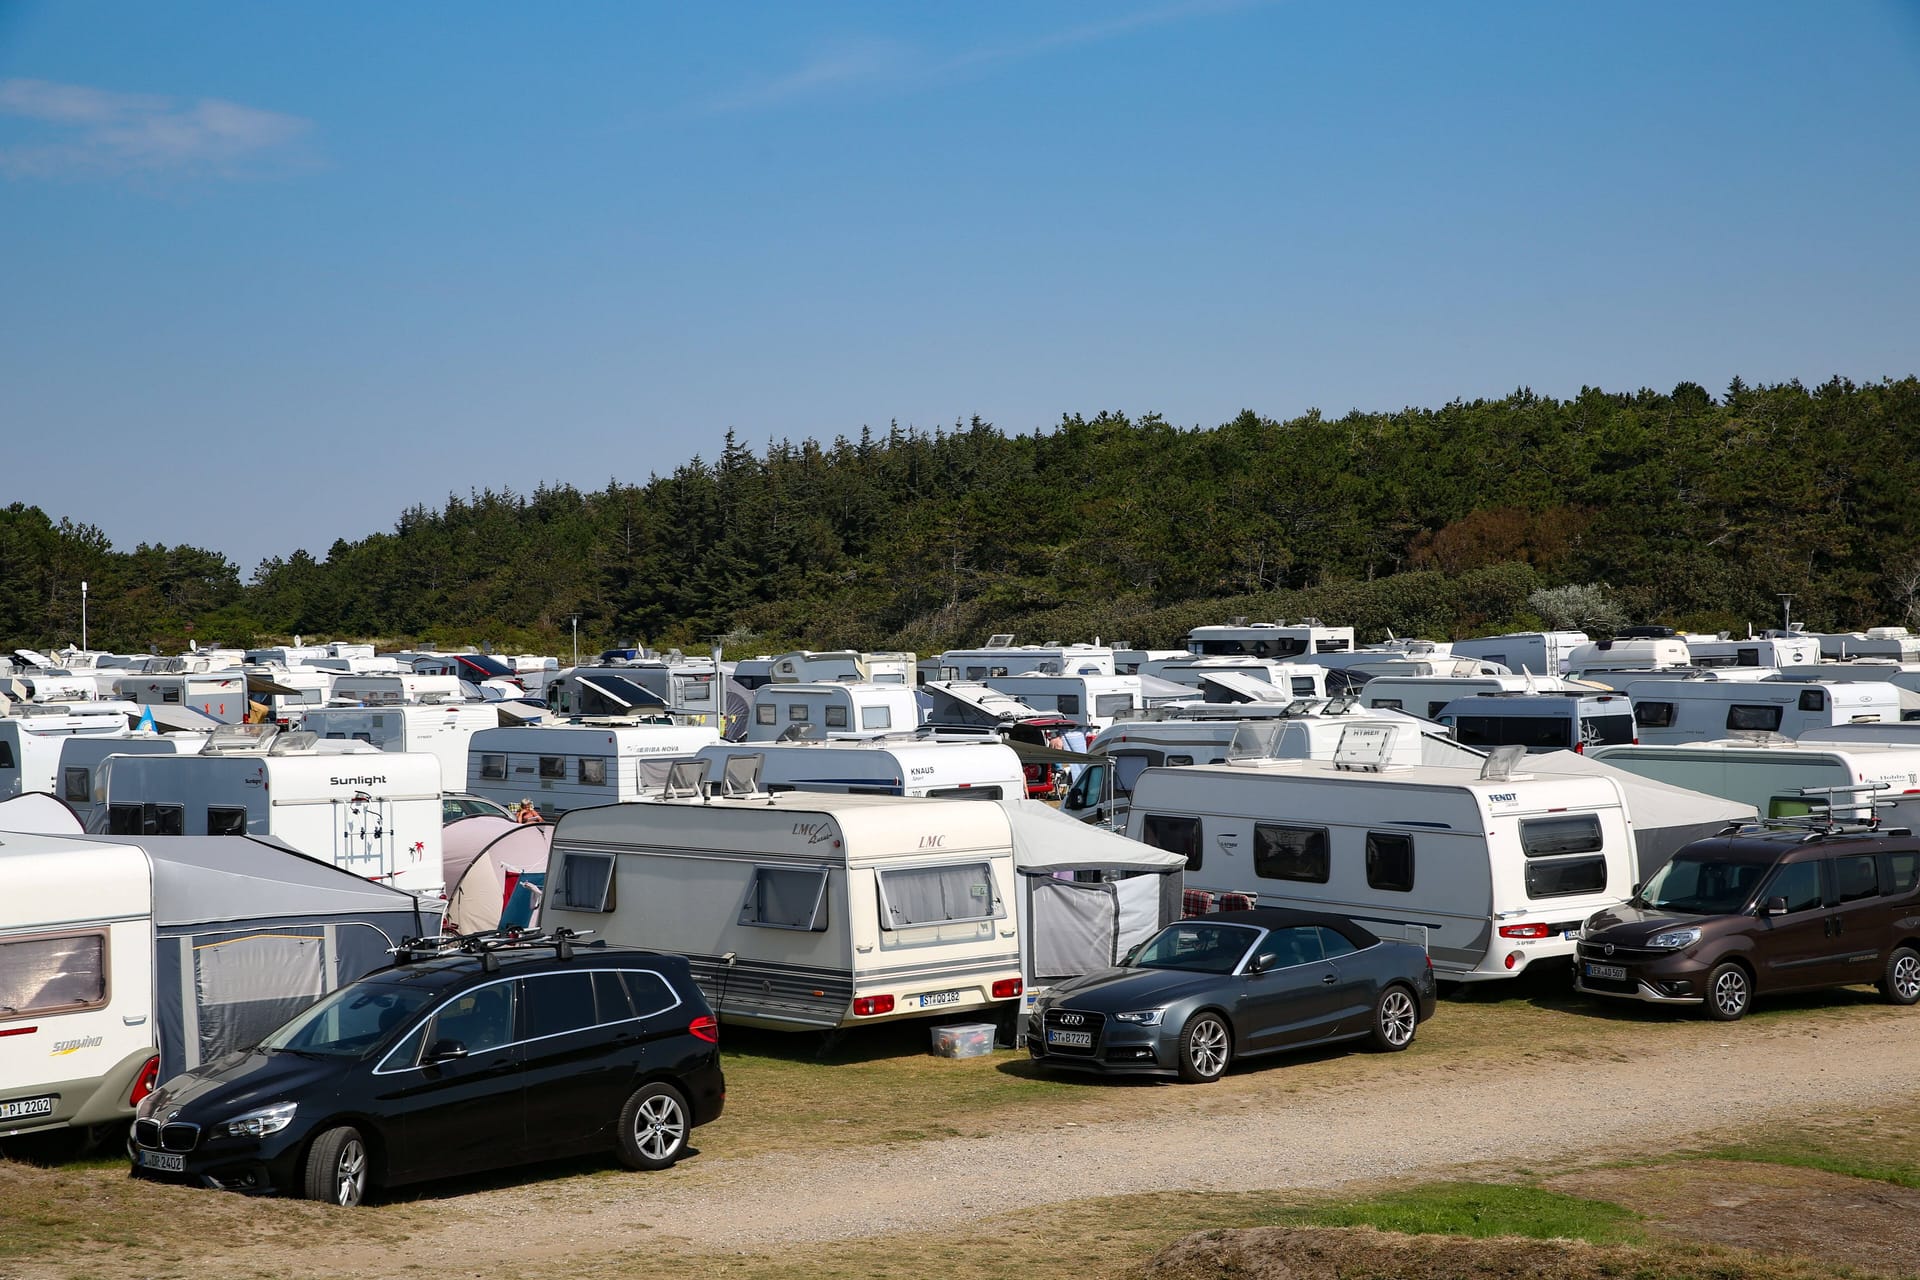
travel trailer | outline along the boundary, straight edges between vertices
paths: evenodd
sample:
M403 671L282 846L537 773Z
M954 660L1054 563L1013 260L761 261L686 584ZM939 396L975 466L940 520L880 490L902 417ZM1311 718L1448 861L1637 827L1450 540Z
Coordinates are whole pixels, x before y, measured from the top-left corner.
M1789 633L1794 636L1808 636L1818 643L1822 660L1837 662L1870 659L1907 663L1920 662L1920 636L1913 635L1905 626L1874 627L1863 633Z
M1476 769L1385 764L1391 730L1352 730L1335 761L1260 761L1146 770L1136 784L1127 832L1150 845L1187 854L1187 889L1257 896L1259 904L1336 912L1387 936L1426 936L1436 974L1454 982L1509 978L1544 960L1569 957L1583 920L1626 899L1635 881L1635 846L1620 788L1610 777L1530 776L1507 752Z
M0 1052L0 1138L53 1129L97 1130L130 1119L138 1102L167 1078L250 1044L328 991L389 963L388 951L404 938L436 932L437 917L423 915L415 899L318 862L269 839L123 838L9 834L0 850Z
M386 753L360 742L318 740L307 732L279 731L272 725L235 725L216 730L197 755L115 755L102 765L95 786L103 795L108 835L272 836L304 854L412 894L439 895L443 890L439 761L424 753Z
M1366 707L1400 711L1431 721L1436 720L1448 704L1458 699L1485 693L1550 693L1565 690L1593 692L1590 686L1582 686L1555 676L1507 675L1445 676L1379 676L1369 680L1356 691L1359 702Z
M456 675L401 673L343 674L334 679L330 701L334 705L392 706L436 699L446 701L465 701L469 695Z
M1582 631L1538 631L1513 633L1453 641L1451 647L1452 655L1480 659L1501 665L1513 672L1556 677L1563 673L1573 652L1590 642L1590 637Z
M145 674L122 677L116 681L117 696L138 705L178 705L192 708L223 724L244 723L249 712L248 677L243 669L227 668L218 671L178 674Z
M1716 741L1741 732L1771 733L1797 739L1810 730L1846 725L1901 722L1905 701L1920 703L1920 696L1887 683L1855 681L1816 683L1773 681L1726 683L1710 680L1651 680L1629 683L1626 692L1632 704L1638 742L1647 745Z
M1179 878L1173 859L1150 862L1109 834L1080 829L1070 852L1059 836L1059 815L1024 799L993 802L791 793L768 795L737 765L735 798L689 793L688 798L573 811L557 826L541 910L541 926L591 930L609 942L683 954L721 1022L789 1030L822 1030L922 1016L1012 1016L1024 989L1022 923L1029 905L1019 869L1021 850L1071 860L1073 873L1097 868L1107 852L1116 866L1145 873L1143 887L1122 892L1093 890L1062 905L1042 887L1027 927L1048 946L1045 969L1113 964L1113 934L1080 936L1093 923L1143 936L1178 914ZM1089 856L1086 836L1110 841Z
M768 683L810 683L841 682L912 685L916 661L915 654L895 651L869 653L852 650L833 651L795 651L767 659L766 679L750 685L740 682L749 689Z
M994 677L1036 672L1049 674L1110 675L1115 674L1113 649L1098 644L1013 645L1013 634L999 634L990 638L988 645L982 648L949 650L940 655L938 675L928 677L945 681L984 681Z
M1026 673L1015 675L988 677L986 684L1043 713L1053 713L1096 729L1105 727L1118 718L1124 718L1140 707L1142 682L1140 676Z
M161 754L196 754L204 747L209 734L198 732L162 733L129 731L122 736L74 736L62 741L57 768L57 794L73 811L84 831L103 831L105 823L104 795L105 763L116 755Z
M1816 638L1807 636L1732 639L1723 634L1712 638L1689 636L1686 641L1692 665L1704 669L1731 668L1780 668L1815 663L1820 660L1820 645Z
M1529 754L1557 751L1585 752L1599 745L1637 742L1631 701L1622 693L1565 692L1561 693L1482 693L1457 699L1442 708L1435 721L1448 728L1459 743L1485 751L1507 745L1520 746Z
M697 757L709 763L708 782L721 784L729 762L740 757L758 759L761 787L770 793L792 790L821 793L870 794L980 800L1015 798L1025 795L1025 778L1019 756L997 738L971 737L961 740L910 737L864 741L773 743L722 743L701 748Z
M1289 702L1298 698L1323 698L1327 692L1327 668L1315 665L1246 657L1181 655L1176 657L1151 659L1141 664L1140 677L1190 689L1200 701L1223 703Z
M255 666L247 669L247 688L250 702L266 707L266 719L284 728L299 727L299 722L308 710L327 705L333 694L336 672L312 667L268 668Z
M548 702L557 715L601 717L670 714L680 723L721 729L723 718L746 707L745 691L732 687L723 670L718 675L711 660L676 658L670 661L646 659L615 666L580 667L561 672L547 687ZM737 695L739 706L730 706Z
M1675 786L1751 804L1765 818L1829 815L1850 821L1877 816L1887 825L1920 826L1920 748L1849 743L1803 743L1749 739L1674 745L1619 746L1596 749L1592 754L1610 765Z
M1570 679L1595 681L1617 688L1623 688L1625 681L1648 671L1692 667L1692 656L1685 640L1670 635L1662 637L1633 637L1599 641L1576 648L1568 657L1567 675Z
M348 740L364 742L384 752L416 752L434 756L440 762L442 791L464 791L469 781L469 746L476 732L501 726L497 703L450 702L373 707L329 707L313 709L302 718L301 727L324 740Z
M572 809L634 800L657 793L666 780L670 764L720 740L712 727L666 723L640 724L608 722L501 727L479 730L469 740L466 791L504 805L530 799L543 817L551 820Z
M805 735L828 739L870 737L913 730L919 725L919 707L913 688L907 685L849 684L775 684L765 685L753 692L751 715L743 739L748 742L771 742L785 736Z
M1249 624L1242 618L1228 624L1195 627L1186 638L1185 647L1190 654L1248 656L1281 660L1313 654L1350 652L1355 648L1355 633L1353 627L1329 627L1310 617L1292 625L1282 622Z
M17 706L12 714L0 718L0 799L31 792L53 792L56 786L61 752L68 740L78 737L124 738L130 727L124 704L100 704L90 708Z

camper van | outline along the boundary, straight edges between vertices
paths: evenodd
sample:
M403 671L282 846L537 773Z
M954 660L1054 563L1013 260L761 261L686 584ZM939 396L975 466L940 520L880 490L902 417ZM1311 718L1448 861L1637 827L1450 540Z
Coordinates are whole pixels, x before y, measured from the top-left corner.
M913 689L909 685L847 684L773 684L765 685L753 692L751 715L744 737L747 742L771 742L785 736L810 736L829 739L869 737L915 730L919 723L919 705Z
M331 989L389 963L388 950L405 938L435 931L410 897L304 857L275 842L249 839L115 839L9 834L0 852L0 1086L0 1138L53 1129L91 1130L127 1121L142 1098L173 1075L248 1045Z
M441 763L441 790L452 792L465 790L469 781L469 746L477 731L500 727L500 716L494 703L442 703L371 707L318 707L303 716L301 727L324 740L348 740L365 742L384 752L414 752L432 755Z
M1898 723L1902 718L1902 690L1890 683L1852 682L1807 683L1776 681L1725 683L1715 680L1651 680L1629 683L1626 693L1632 704L1638 742L1653 745L1721 740L1736 732L1765 732L1796 739L1809 730L1855 724Z
M1485 751L1508 744L1522 747L1530 754L1558 751L1584 752L1602 744L1632 743L1637 740L1631 702L1623 693L1572 692L1556 693L1482 693L1460 698L1442 707L1435 721L1448 728L1460 743Z
M66 738L60 747L56 793L72 810L85 831L103 831L105 823L104 797L105 763L116 755L163 754L196 754L204 747L209 735L197 732L159 733L130 731L120 736L78 736Z
M1190 654L1201 655L1248 656L1281 660L1313 654L1349 652L1355 648L1355 633L1353 627L1329 627L1310 617L1294 625L1281 622L1248 624L1242 619L1229 624L1195 627L1186 638L1185 647Z
M948 681L985 681L991 678L1033 672L1052 674L1111 675L1115 673L1113 650L1100 644L1036 645L1015 645L1013 634L997 634L983 648L949 650L939 656L939 674L927 678Z
M381 753L365 743L317 740L301 732L277 733L274 726L238 725L214 731L198 755L115 755L104 764L96 787L103 791L108 835L273 836L302 853L407 892L437 896L443 889L439 761L426 753Z
M1566 671L1572 652L1590 642L1590 637L1582 631L1537 631L1505 634L1454 641L1451 646L1452 655L1479 659L1500 665L1515 673L1528 673L1538 676L1557 676Z
M1590 914L1626 900L1634 881L1635 843L1618 783L1607 777L1537 776L1507 771L1491 760L1483 770L1382 764L1381 730L1346 743L1334 761L1267 761L1146 770L1136 785L1127 830L1134 839L1187 855L1187 890L1254 895L1259 904L1336 912L1387 936L1426 936L1436 974L1451 981L1472 982L1516 976L1530 965L1571 956L1580 925Z
M708 782L721 784L730 759L758 758L762 788L770 793L794 790L821 793L866 794L981 800L1023 797L1026 783L1019 756L996 738L975 737L952 742L934 738L854 742L724 743L702 747L697 757L709 763Z
M1053 713L1093 728L1103 728L1118 718L1123 718L1140 707L1142 682L1139 676L1055 674L1028 672L1016 675L988 677L986 684L1043 713Z
M1753 805L1762 817L1775 818L1827 814L1851 821L1877 815L1887 825L1920 826L1920 748L1849 743L1799 743L1782 740L1725 740L1682 745L1601 747L1591 753L1609 765L1668 784Z
M77 737L122 738L128 733L129 721L118 704L99 704L99 713L88 707L83 715L77 708L15 707L15 714L0 718L0 800L30 792L55 792L61 751L68 740Z
M719 741L718 732L710 727L670 724L574 723L483 729L471 735L465 791L505 805L524 799L531 801L549 821L570 810L637 799L657 792L666 780L669 765Z
M1357 696L1362 706L1404 712L1430 721L1437 720L1448 704L1456 700L1484 693L1553 693L1565 690L1592 691L1590 687L1578 685L1555 676L1509 675L1451 676L1379 676L1369 680L1358 689Z

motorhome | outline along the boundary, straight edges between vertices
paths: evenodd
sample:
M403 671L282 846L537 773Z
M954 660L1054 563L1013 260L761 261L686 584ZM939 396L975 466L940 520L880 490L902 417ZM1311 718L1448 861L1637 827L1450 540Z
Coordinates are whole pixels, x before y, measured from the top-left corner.
M1357 689L1357 697L1363 706L1404 712L1431 721L1436 720L1448 704L1458 699L1485 693L1547 693L1563 691L1592 691L1590 686L1582 686L1555 676L1506 675L1445 676L1376 676Z
M782 735L827 738L869 737L914 730L919 724L919 706L913 689L906 685L817 683L809 684L768 684L754 691L744 741L765 742L778 740Z
M1750 804L1765 818L1829 815L1852 821L1876 815L1889 825L1920 826L1920 750L1910 746L1773 740L1756 737L1679 745L1614 746L1595 749L1592 754L1609 765L1676 786Z
M414 752L432 755L440 762L442 791L456 792L465 790L469 781L469 750L472 737L481 730L497 728L502 724L496 703L453 702L373 707L327 707L311 709L303 718L300 726L323 740L351 740L367 743L384 752Z
M723 781L728 761L738 758L759 758L761 787L772 794L789 790L981 800L1016 798L1025 795L1025 777L1018 755L995 737L951 741L930 737L853 742L723 743L701 748L697 757L709 763L708 781L717 785Z
M1248 656L1281 660L1313 654L1351 652L1355 647L1355 633L1353 627L1335 627L1324 625L1317 619L1309 618L1293 624L1282 622L1248 624L1243 618L1227 624L1195 627L1184 640L1188 653L1200 655Z
M1260 904L1337 912L1387 935L1425 935L1437 975L1467 983L1515 976L1535 964L1572 955L1574 937L1588 915L1626 900L1635 878L1634 838L1618 783L1607 777L1534 776L1514 769L1506 752L1477 769L1391 765L1378 745L1382 730L1368 730L1330 761L1254 761L1146 770L1136 784L1127 834L1156 847L1185 853L1187 889L1254 896Z
M1053 894L1029 917L1019 865L1022 848L1059 858L1059 815L1022 799L998 802L758 792L750 779L736 798L707 796L573 811L557 826L541 910L541 926L593 930L600 939L684 955L721 1022L786 1030L824 1030L924 1016L1012 1016L1025 987L1022 933L1099 945L1077 965L1044 961L1046 970L1112 965L1116 932L1142 937L1178 914L1179 880L1176 862L1141 867L1138 848L1085 828L1072 833L1076 842L1103 838L1121 866L1146 872L1124 891L1090 889L1056 912ZM1076 857L1032 872L1048 880L1063 866L1075 875L1100 859ZM1097 894L1108 909L1099 917L1080 909Z
M410 893L438 896L443 890L439 761L425 753L384 753L360 742L319 740L302 731L278 731L271 725L234 725L215 730L198 755L114 755L102 766L107 835L272 836L309 856Z
M638 799L656 793L666 780L669 765L719 741L719 733L713 727L667 723L582 723L482 728L469 739L466 791L505 805L528 799L549 821L572 809Z
M1572 652L1590 642L1590 637L1583 631L1536 631L1512 633L1454 641L1451 646L1452 655L1480 659L1501 665L1513 672L1556 677L1566 671Z
M988 677L986 684L1041 712L1051 712L1097 729L1106 727L1116 719L1125 717L1140 707L1142 682L1139 676L1111 675L1047 674L1038 672L1027 672L1022 674Z
M1889 683L1848 681L1813 683L1774 681L1727 683L1710 680L1651 680L1629 683L1626 692L1632 704L1637 740L1645 746L1720 740L1739 732L1773 733L1797 739L1809 730L1848 725L1901 722L1905 702L1920 703L1920 696Z
M1706 669L1729 668L1780 668L1815 663L1820 660L1820 646L1817 638L1808 636L1732 639L1723 634L1712 638L1688 637L1686 641L1692 666Z
M392 706L430 700L464 701L468 695L459 678L450 674L389 673L343 674L334 679L330 702L337 705Z
M130 725L122 704L97 704L97 708L18 706L12 714L0 718L0 799L31 792L51 792L55 790L62 747L74 737L124 738Z
M277 842L250 839L94 838L9 833L0 850L0 1084L0 1138L54 1129L101 1130L130 1120L135 1105L164 1079L249 1045L321 995L390 962L388 951L406 937L435 932L435 918L423 914L414 899L298 854Z
M937 679L945 681L984 681L994 677L1036 672L1051 674L1110 675L1115 673L1113 650L1096 642L1091 644L1015 645L1013 634L997 634L983 648L949 650L940 655Z
M1588 691L1553 693L1479 693L1460 698L1444 706L1434 720L1449 729L1458 742L1484 751L1507 745L1521 746L1529 754L1557 751L1585 752L1603 744L1632 743L1637 740L1631 703L1625 694Z
M162 733L129 731L121 735L90 735L69 737L61 744L57 768L57 794L73 811L85 831L104 831L105 819L104 798L105 762L117 755L159 754L196 754L204 747L209 735L201 732Z

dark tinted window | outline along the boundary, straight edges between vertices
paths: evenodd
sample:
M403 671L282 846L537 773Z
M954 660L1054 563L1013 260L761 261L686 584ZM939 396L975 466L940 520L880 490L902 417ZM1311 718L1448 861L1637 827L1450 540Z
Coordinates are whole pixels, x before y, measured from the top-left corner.
M1825 711L1827 706L1825 690L1815 688L1804 690L1799 694L1798 707L1801 711L1818 712Z
M1822 899L1818 861L1805 861L1780 866L1762 893L1762 901L1770 901L1776 898L1785 899L1788 912L1796 912L1814 909L1821 905Z
M1832 860L1835 875L1837 898L1842 903L1873 897L1879 892L1877 858L1870 854L1838 857Z
M1061 694L1056 697L1056 710L1062 714L1073 715L1079 714L1081 707L1080 695L1075 694Z
M1669 702L1649 702L1634 703L1633 715L1636 722L1642 727L1657 728L1672 727L1676 704Z
M607 762L605 758L597 757L581 757L578 761L578 782L583 785L601 786L606 784L607 776Z
M108 807L108 834L119 835L137 835L143 833L142 806L137 804L115 804Z
M1528 862L1525 868L1525 883L1528 896L1536 899L1593 892L1603 889L1606 883L1606 861L1599 857L1576 857Z
M604 970L593 973L597 1020L603 1024L630 1020L635 1016L626 987L619 972Z
M1318 930L1324 954L1328 960L1356 952L1358 948L1344 936L1334 930L1321 926Z
M1144 844L1164 850L1183 854L1187 859L1187 871L1198 870L1202 863L1201 826L1199 819L1147 815L1143 821L1142 838Z
M428 1038L429 1046L439 1041L452 1041L464 1046L470 1055L507 1044L513 1037L513 990L517 983L502 981L480 987L453 999L436 1015L434 1027Z
M211 836L242 836L246 834L247 820L247 812L244 808L222 807L210 807L206 814L207 834Z
M1261 951L1275 956L1272 967L1279 968L1318 962L1323 959L1318 927L1305 926L1274 929L1260 945Z
M1330 871L1328 833L1324 829L1291 827L1268 824L1256 824L1254 830L1254 863L1256 875L1264 878L1313 883L1327 883Z
M1618 713L1584 716L1581 721L1582 741L1588 745L1630 743L1634 740L1634 717L1624 710Z
M565 757L561 756L540 756L538 764L538 776L544 779L564 780L566 776Z
M16 765L11 743L5 740L0 740L0 768L13 769Z
M147 806L152 812L151 834L178 836L184 834L184 807L175 805Z
M1414 883L1414 851L1412 837L1402 834L1368 832L1365 842L1365 867L1368 886L1380 890L1406 892L1411 891Z
M1734 704L1729 707L1725 726L1730 730L1757 731L1777 731L1782 721L1782 708L1776 705L1744 704Z
M1889 855L1889 893L1909 893L1920 880L1920 853L1902 852Z
M1604 846L1598 815L1583 814L1522 820L1520 830L1523 853L1529 858L1533 858L1599 851Z
M636 1016L644 1018L656 1015L674 1007L679 1001L665 981L658 974L639 970L627 970L622 975Z
M63 799L70 802L86 803L91 800L90 771L84 767L68 767L63 770Z
M526 1039L533 1039L566 1033L592 1027L597 1019L592 975L586 972L531 975L521 981Z
M507 757L503 754L482 754L481 759L481 777L485 779L504 780L507 776Z
M1403 709L1402 699L1382 698L1374 701L1371 705L1377 709L1381 709L1398 711Z
M1458 741L1473 746L1521 745L1531 751L1565 749L1571 745L1573 715L1570 707L1567 715L1533 716L1462 715L1455 718L1455 735Z

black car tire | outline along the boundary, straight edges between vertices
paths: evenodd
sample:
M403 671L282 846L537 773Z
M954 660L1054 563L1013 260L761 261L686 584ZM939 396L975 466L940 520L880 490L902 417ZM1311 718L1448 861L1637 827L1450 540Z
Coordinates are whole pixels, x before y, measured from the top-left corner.
M302 1193L305 1199L328 1202L345 1208L363 1204L367 1188L369 1160L365 1141L358 1130L350 1126L339 1126L322 1132L310 1146L303 1166Z
M685 1151L687 1138L692 1126L685 1096L670 1084L656 1081L636 1090L622 1107L617 1128L619 1156L625 1167L638 1170L661 1170L672 1166Z
M1920 953L1909 947L1898 947L1889 955L1884 973L1879 985L1884 998L1890 1003L1906 1006L1920 1002Z
M1750 1009L1752 1000L1752 978L1742 965L1729 961L1715 966L1707 977L1704 1013L1711 1020L1727 1022L1737 1021Z
M1232 1057L1232 1031L1224 1016L1212 1010L1205 1010L1190 1016L1181 1031L1178 1042L1179 1077L1185 1083L1212 1083L1225 1073Z
M1419 1007L1414 993L1402 984L1394 983L1384 988L1376 999L1373 1015L1371 1037L1374 1047L1385 1052L1405 1051L1414 1040L1419 1018Z

